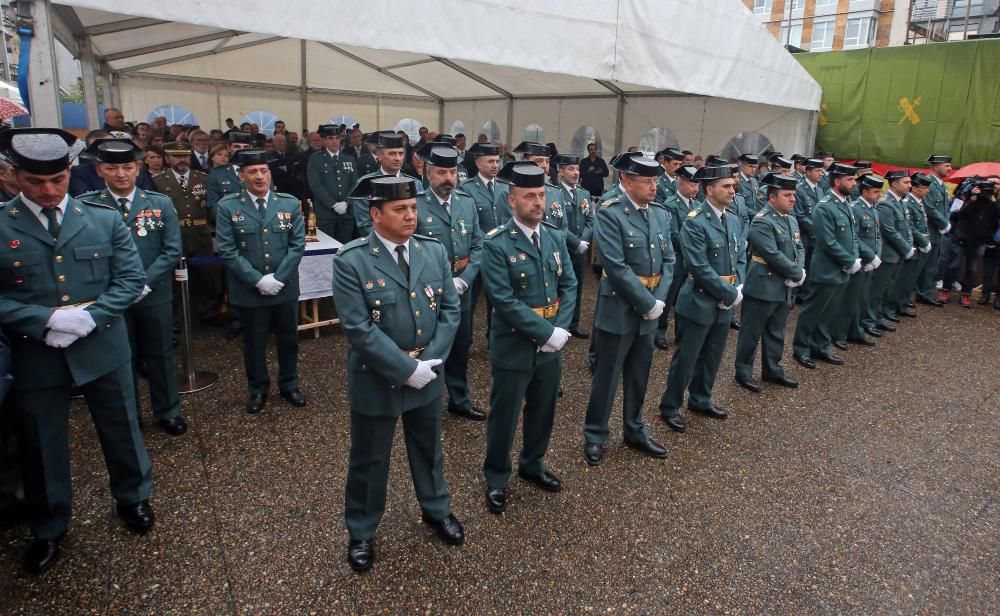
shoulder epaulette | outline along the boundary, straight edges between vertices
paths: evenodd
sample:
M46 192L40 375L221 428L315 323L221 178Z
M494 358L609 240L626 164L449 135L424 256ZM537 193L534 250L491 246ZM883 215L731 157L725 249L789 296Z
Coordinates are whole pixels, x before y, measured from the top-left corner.
M502 230L503 226L504 225L500 225L500 226L495 227L486 233L486 237L490 238L495 236L496 235Z
M701 208L697 208L690 211L687 216L691 218L692 218L696 217L699 213Z
M662 209L667 209L665 205L665 204L657 202L654 201L649 203L650 206L654 206L658 207Z
M438 239L428 236L414 233L412 237L425 241L436 243L441 243Z
M601 203L602 206L607 206L621 202L620 201L620 199L616 198L611 198L606 200Z
M198 176L202 176L206 178L208 177L208 173L204 172L205 171L194 170L190 170L191 176L193 177Z
M289 199L298 200L296 197L288 193L278 192L276 190L275 194L276 196Z
M493 180L495 181L502 184L509 185L509 181L501 178L499 177L497 177Z
M235 193L228 193L219 199L218 203L222 203L224 201L239 199L242 199L242 192L237 192L239 193L233 192Z
M168 199L171 199L166 195L155 190L139 189L147 195L161 197Z
M767 212L766 210L763 210L755 214L755 218L763 218L765 215L766 217Z
M86 198L93 198L100 195L104 190L95 190L93 191L89 191L76 196L75 198L79 200L83 200Z
M557 186L548 179L546 179L545 182L545 186L548 187L554 188L558 188L558 186Z
M551 228L555 230L561 230L557 226L547 221L543 220L540 223Z
M118 210L110 205L94 201L88 201L78 198L76 199L87 205L100 208L112 210L117 212Z
M363 237L357 238L345 244L338 249L338 255L343 253L349 250L356 248L360 246L364 246L368 244L368 237Z
M472 197L472 195L466 191L462 190L458 188L454 188L452 192L463 196Z

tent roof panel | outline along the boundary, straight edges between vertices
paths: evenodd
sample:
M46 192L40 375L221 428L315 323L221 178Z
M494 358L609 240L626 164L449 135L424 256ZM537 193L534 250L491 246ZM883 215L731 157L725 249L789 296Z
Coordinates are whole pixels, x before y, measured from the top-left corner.
M220 41L211 41L176 49L172 49L110 61L109 64L113 70L120 71L132 70L136 67L144 66L151 63L173 63L190 55L205 53L209 53L219 45Z
M443 98L482 97L498 96L498 92L451 68L441 63L434 61L417 65L394 68L390 72L416 84Z
M184 24L169 23L160 25L146 27L92 37L94 45L104 55L124 55L136 50L164 44L213 34L226 31L222 29Z
M288 71L288 58L293 57L297 59L299 54L299 42L291 39L280 39L274 42L242 49L237 52L225 52L159 66L149 70L158 74L239 80L257 83L297 86L301 84L300 70Z
M377 49L347 45L339 45L337 46L380 67L384 67L431 59L425 54L418 54L381 49Z
M386 75L323 44L309 41L307 45L307 82L309 87L332 89L344 91L377 92L410 96L426 96L423 92L409 86L390 75Z
M456 61L455 64L483 78L515 96L530 96L572 94L610 94L609 90L593 79L572 76L563 74L463 61Z

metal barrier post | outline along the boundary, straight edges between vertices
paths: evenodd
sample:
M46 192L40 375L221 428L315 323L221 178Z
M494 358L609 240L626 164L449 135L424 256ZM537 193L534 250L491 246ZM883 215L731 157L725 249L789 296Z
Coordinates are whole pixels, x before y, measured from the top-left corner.
M212 372L195 370L192 355L191 326L191 307L188 280L187 259L182 256L174 273L175 279L179 284L181 307L180 338L182 369L177 378L179 393L184 394L196 392L207 388L215 384L218 379L218 375Z

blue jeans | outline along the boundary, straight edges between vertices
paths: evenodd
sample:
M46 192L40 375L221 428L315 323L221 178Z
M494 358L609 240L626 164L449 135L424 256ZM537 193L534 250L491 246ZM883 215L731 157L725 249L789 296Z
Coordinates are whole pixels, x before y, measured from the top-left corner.
M979 244L970 244L951 238L951 240L943 244L940 263L944 263L943 276L943 289L947 291L958 278L960 268L964 265L961 281L962 285L962 294L969 294L975 285L975 279L979 264L985 252L985 245Z

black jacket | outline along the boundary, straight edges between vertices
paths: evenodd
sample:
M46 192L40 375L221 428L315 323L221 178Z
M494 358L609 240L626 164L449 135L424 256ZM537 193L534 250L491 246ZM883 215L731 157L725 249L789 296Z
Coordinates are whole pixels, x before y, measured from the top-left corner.
M991 199L979 195L973 198L967 199L959 209L951 215L952 224L954 228L952 233L956 240L966 245L981 245L991 242L1000 222L1000 205Z

